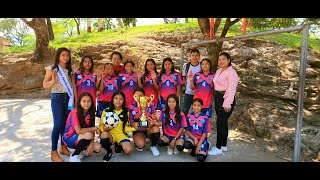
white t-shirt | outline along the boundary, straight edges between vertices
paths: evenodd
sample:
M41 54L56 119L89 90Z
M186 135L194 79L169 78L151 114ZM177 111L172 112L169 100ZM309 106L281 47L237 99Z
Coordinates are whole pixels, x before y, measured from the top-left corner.
M187 77L189 74L191 70L193 74L193 77L197 71L198 73L201 70L200 61L197 66L193 66L191 63L188 71L186 75L186 71L185 73L186 69L186 67L187 63L183 65L182 72L182 76L185 77L186 77L186 88L185 93L190 95L194 95L194 90L192 90L190 84L190 79L189 81Z

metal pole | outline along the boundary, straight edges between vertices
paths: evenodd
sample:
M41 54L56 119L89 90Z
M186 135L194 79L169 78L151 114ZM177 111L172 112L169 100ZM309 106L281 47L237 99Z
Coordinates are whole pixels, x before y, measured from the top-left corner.
M303 29L302 45L301 50L300 65L299 78L298 99L297 116L295 132L294 153L294 162L296 162L300 161L301 138L301 134L303 115L303 111L304 95L305 79L307 60L308 46L309 28L310 24L306 24Z
M182 74L182 70L184 61L184 46L181 46L181 50L180 65L180 71ZM183 94L182 89L182 85L181 87L180 85L181 89L179 96L179 103L180 109L182 106L181 107L182 104L182 92Z

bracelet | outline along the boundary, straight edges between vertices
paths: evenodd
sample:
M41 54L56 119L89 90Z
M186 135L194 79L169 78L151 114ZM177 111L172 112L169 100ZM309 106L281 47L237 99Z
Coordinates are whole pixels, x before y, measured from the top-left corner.
M175 137L174 140L175 140L179 139Z

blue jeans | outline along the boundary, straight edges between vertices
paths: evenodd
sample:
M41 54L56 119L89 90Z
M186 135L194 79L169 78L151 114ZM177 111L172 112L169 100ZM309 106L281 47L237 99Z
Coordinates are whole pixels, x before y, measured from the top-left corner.
M57 150L57 146L59 138L59 134L61 138L61 145L63 145L62 140L62 135L63 135L67 119L70 111L68 109L68 105L69 97L67 93L51 93L51 106L54 123L52 131L51 139L52 141L52 151L53 151Z
M188 115L190 107L191 107L194 96L195 95L185 94L185 95L183 103L183 111L186 117Z

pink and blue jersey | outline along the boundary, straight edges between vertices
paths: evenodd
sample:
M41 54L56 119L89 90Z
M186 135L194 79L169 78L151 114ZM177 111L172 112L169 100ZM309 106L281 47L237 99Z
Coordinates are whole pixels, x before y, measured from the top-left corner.
M67 119L65 129L62 137L63 141L64 144L71 148L73 148L77 145L78 141L78 135L74 127L76 126L80 126L80 122L77 115L77 109L75 108L70 111L70 112ZM85 122L88 126L90 123L90 115L88 111L85 115Z
M155 95L154 96L154 98L152 102L155 106L157 106L159 101L158 92L154 86L154 83L152 79L150 74L146 75L148 76L143 75L141 78L141 81L144 87L145 93L145 95L150 97L151 94ZM156 83L160 81L160 77L161 76L157 75L157 81Z
M105 76L103 79L104 86L104 90L101 94L100 92L99 99L99 101L107 102L111 102L112 100L112 96L115 91L118 90L118 82L117 84L118 78L115 76Z
M159 121L163 123L162 125L163 129L163 133L166 135L175 137L177 134L180 128L186 128L187 126L186 118L183 112L181 110L180 115L180 123L178 124L175 118L176 114L175 112L169 112L170 117L168 122L165 122L165 111L163 110L160 115Z
M200 72L197 72L194 76L194 84L196 87L194 95L194 98L199 98L203 100L203 108L209 108L211 105L212 100L213 96L214 86L213 80L215 75L213 72L211 72L206 75Z
M118 86L121 91L125 94L126 103L126 107L128 107L134 103L135 102L133 97L134 93L134 90L138 87L137 80L137 73L133 72L130 75L126 73L128 72L122 72L124 73L120 73L118 77Z
M160 96L164 102L168 99L166 98L171 94L176 94L177 92L177 86L182 84L183 83L180 75L176 72L171 72L168 74L163 74L159 80L160 88ZM163 102L161 102L161 108L163 109L165 106L165 104L163 104ZM162 106L164 105L164 107Z
M85 92L90 93L92 97L94 102L92 103L96 104L96 83L97 75L94 73L88 73L90 74L85 73L81 74L79 70L75 72L75 81L77 93L78 98L79 97L81 93Z
M187 115L186 119L188 126L186 129L192 133L199 141L202 135L202 134L206 133L210 133L211 131L210 122L207 116L202 113L195 115L194 112L192 112Z

